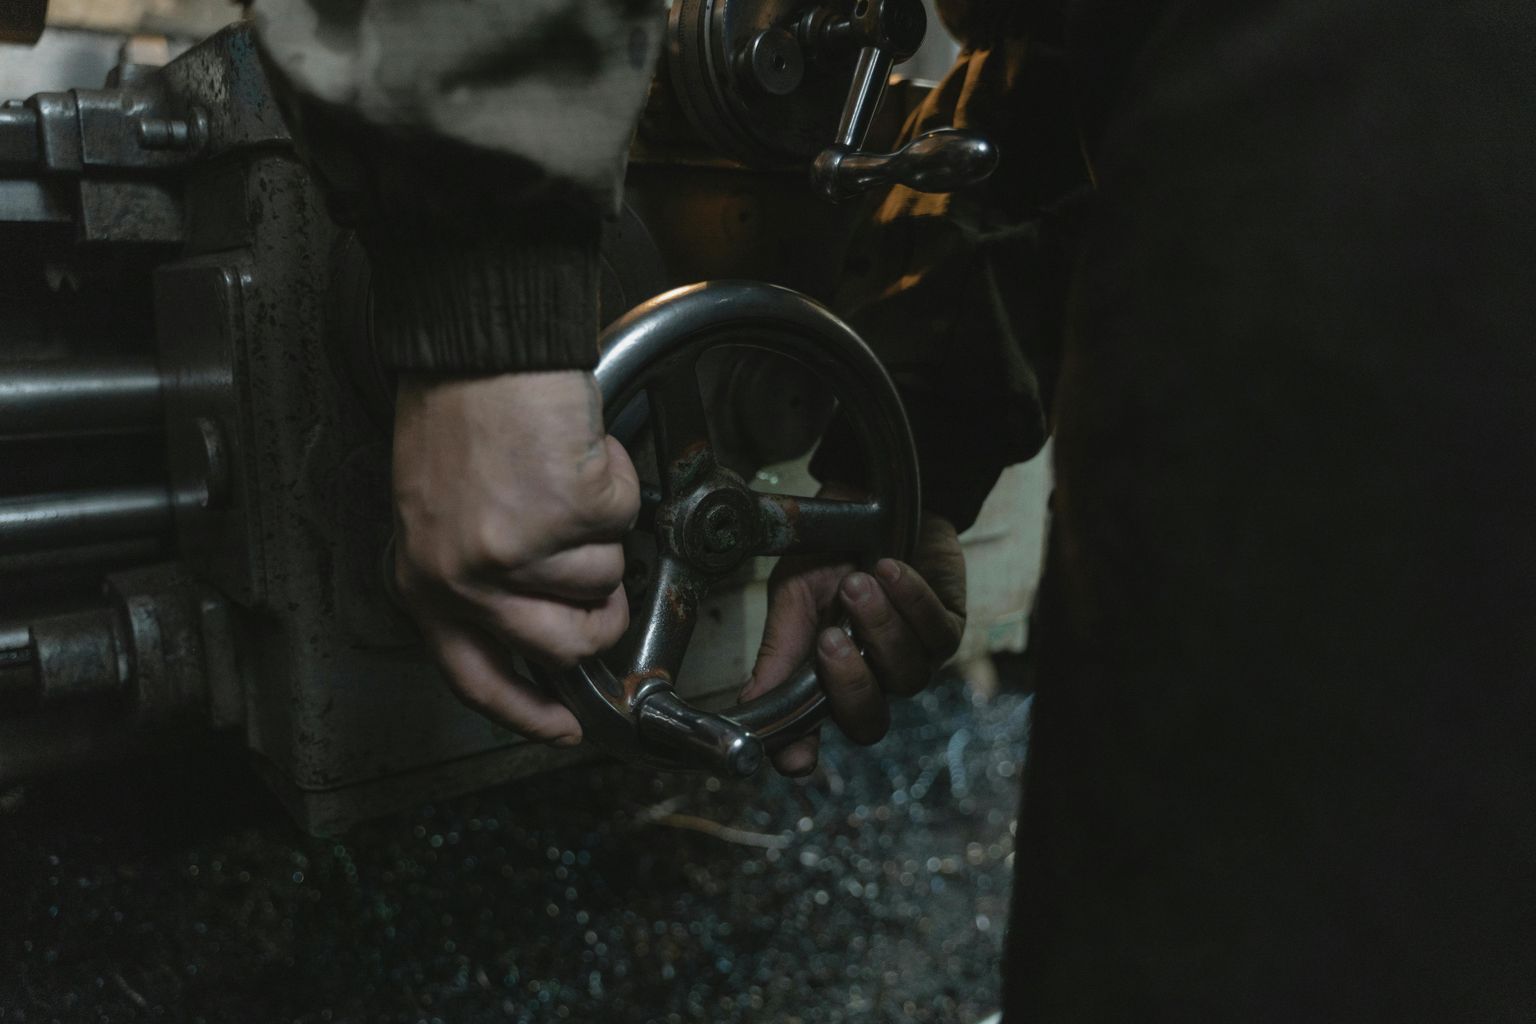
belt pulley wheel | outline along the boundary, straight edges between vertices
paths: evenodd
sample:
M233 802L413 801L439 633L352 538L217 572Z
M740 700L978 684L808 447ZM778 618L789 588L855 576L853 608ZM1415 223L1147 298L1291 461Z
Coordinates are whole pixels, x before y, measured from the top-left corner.
M655 534L658 557L649 609L633 617L621 666L593 658L554 678L555 688L581 721L586 741L622 757L672 768L707 767L744 775L756 770L763 754L807 732L825 716L825 697L811 665L772 692L715 714L695 708L678 698L673 688L703 599L709 589L747 558L823 552L845 554L866 567L882 556L908 558L915 543L920 513L917 460L908 423L894 385L873 353L850 328L813 300L793 291L760 283L716 282L675 289L640 306L606 330L597 375L608 422L626 445L635 443L639 429L624 430L625 411L645 400L654 439L659 488L645 488L639 527ZM826 381L863 452L869 499L838 501L756 492L716 458L696 371L700 357L723 346L765 349L804 364Z
M763 32L777 29L789 35L805 6L801 0L675 0L670 9L668 25L667 68L673 90L687 118L708 148L758 166L802 163L814 157L833 138L856 57L853 51L805 57L799 82L784 93L769 92L755 84L747 69L752 41ZM799 46L788 43L797 54Z

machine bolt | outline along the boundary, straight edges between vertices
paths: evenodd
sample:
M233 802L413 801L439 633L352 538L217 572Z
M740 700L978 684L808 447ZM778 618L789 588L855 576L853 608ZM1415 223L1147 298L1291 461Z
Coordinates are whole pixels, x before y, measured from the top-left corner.
M709 510L706 514L702 539L706 550L712 554L724 554L732 551L741 544L740 528L741 524L736 509L728 505L721 505Z
M145 149L165 150L184 149L189 147L191 140L191 125L183 119L146 118L140 121L138 133L140 143Z
M145 117L140 120L138 126L138 141L144 149L153 150L194 151L200 148L206 140L208 132L207 115L200 109L194 109L190 118L173 118Z

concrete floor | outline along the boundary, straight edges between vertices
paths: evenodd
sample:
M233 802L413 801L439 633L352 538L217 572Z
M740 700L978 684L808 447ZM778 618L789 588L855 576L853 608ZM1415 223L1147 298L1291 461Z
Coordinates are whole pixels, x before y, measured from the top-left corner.
M366 824L332 840L299 834L239 762L216 752L30 785L0 797L0 1021L379 1022L581 1021L973 1022L995 1011L999 952L1006 915L1019 763L1027 731L1029 700L1016 692L978 703L953 680L898 709L892 736L869 752L831 741L817 776L799 785L773 776L738 784L702 776L655 777L608 764L549 774Z

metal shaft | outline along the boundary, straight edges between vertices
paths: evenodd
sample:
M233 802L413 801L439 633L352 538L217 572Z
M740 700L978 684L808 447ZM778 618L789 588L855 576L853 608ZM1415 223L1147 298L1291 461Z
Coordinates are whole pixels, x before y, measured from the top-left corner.
M133 655L112 608L98 607L46 617L24 626L0 623L0 645L16 643L18 630L26 645L20 648L0 646L0 703L24 708L121 693L133 676Z
M85 362L34 362L11 366L0 365L0 436L49 436L151 431L162 426L161 378L152 360Z
M0 499L0 555L165 533L171 528L173 512L171 498L164 485L147 485L116 489L27 496Z
M863 144L885 89L894 61L890 53L870 45L860 51L849 93L838 126L836 144L849 150L858 150Z

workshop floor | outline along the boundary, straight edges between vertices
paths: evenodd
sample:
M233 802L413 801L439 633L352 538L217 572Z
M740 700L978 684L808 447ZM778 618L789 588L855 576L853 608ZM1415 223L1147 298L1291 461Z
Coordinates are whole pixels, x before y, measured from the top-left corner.
M157 1019L196 1022L616 1022L973 1022L995 1010L999 953L1006 916L1018 774L1028 723L1029 699L1010 692L981 703L952 681L899 708L891 737L870 751L831 741L815 778L799 785L773 776L736 784L702 776L657 778L609 764L553 773L369 823L329 841L298 833L237 761L212 754L30 785L0 798L0 1022L120 1022Z

